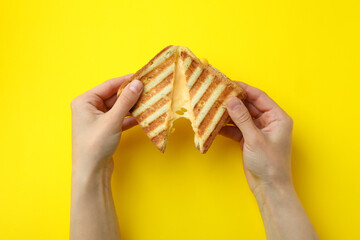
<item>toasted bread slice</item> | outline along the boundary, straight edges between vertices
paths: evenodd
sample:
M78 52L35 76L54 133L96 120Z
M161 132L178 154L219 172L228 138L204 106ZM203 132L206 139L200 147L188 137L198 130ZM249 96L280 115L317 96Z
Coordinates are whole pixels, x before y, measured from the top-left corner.
M151 140L158 147L161 152L164 152L169 134L173 123L177 118L184 117L190 120L195 134L194 137L195 144L201 153L205 153L209 148L215 137L223 126L228 123L230 119L224 101L231 96L236 96L241 99L245 99L246 95L243 89L233 82L222 73L206 62L199 59L186 47L169 46L164 49L120 87L118 94L119 95L124 87L132 80L138 79L144 83L144 90L136 105L130 111Z
M132 115L143 129L147 135L160 151L164 153L169 133L170 128L169 126L172 115L171 106L174 80L175 62L177 55L177 46L168 46L159 53L147 64L132 76L132 77L122 84L118 92L118 96L128 83L135 79L142 81L144 85L143 91L137 103L130 111Z
M230 121L228 113L226 110L225 101L229 96L236 96L243 100L246 98L245 91L215 68L206 62L199 59L186 47L179 47L179 62L185 75L186 85L188 89L190 102L190 108L189 112L193 114L190 118L195 135L194 139L196 147L203 153L207 151L221 128Z

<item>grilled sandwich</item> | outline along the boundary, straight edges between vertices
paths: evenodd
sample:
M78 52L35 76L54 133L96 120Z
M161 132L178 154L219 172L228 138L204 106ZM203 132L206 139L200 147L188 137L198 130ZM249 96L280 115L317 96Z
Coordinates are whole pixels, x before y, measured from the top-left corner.
M197 149L202 153L206 153L214 139L222 127L231 120L226 110L225 101L229 96L236 96L243 100L246 96L244 90L204 60L199 60L187 47L176 46L170 45L157 54L153 59L137 72L127 81L123 83L119 89L118 96L128 83L135 79L142 81L144 85L143 91L138 101L130 111L132 115L143 129L147 135L160 151L164 152L166 147L167 141L172 128L173 122L180 117L184 117L190 120L194 133L194 139Z

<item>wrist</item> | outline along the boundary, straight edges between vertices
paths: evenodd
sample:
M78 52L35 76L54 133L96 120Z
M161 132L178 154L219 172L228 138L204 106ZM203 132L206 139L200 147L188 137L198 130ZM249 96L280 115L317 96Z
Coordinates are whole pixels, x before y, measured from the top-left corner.
M288 182L280 184L263 184L258 187L254 193L260 212L262 217L267 216L272 216L272 221L277 222L289 215L291 211L292 212L299 207L299 201L296 193L292 183Z
M300 239L318 239L315 231L301 203L291 182L285 182L281 184L264 184L256 189L256 194L254 193L263 221L265 228L266 235L268 239L292 239L296 236Z
M293 195L296 194L292 181L290 180L291 181L275 182L263 182L259 184L258 185L254 190L253 193L258 202L271 201L280 201Z
M72 173L71 180L72 188L79 190L83 189L87 191L91 192L91 190L100 189L106 189L110 188L111 177L113 168L112 159L106 161L106 163L92 164L91 161L77 161L78 159L73 159Z
M296 194L294 188L292 184L263 184L258 187L254 193L259 209L263 219L264 223L270 221L269 218L271 218L273 223L278 224L281 219L284 219L284 216L287 216L291 210L294 201L294 199L296 203Z

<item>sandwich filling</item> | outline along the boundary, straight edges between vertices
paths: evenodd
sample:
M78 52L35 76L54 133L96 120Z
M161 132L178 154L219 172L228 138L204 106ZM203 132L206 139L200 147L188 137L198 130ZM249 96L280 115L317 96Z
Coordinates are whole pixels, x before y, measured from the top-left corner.
M182 117L189 118L190 103L189 98L188 90L186 86L186 79L184 69L177 56L177 59L175 63L175 76L173 85L173 89L172 104L171 108L173 113L174 113L173 120L175 120L178 118Z
M194 131L196 140L198 138L197 133L197 126L194 115L193 111L193 107L191 106L190 99L190 95L191 83L187 83L185 72L193 60L189 57L184 60L184 61L179 57L180 53L179 49L176 56L174 76L173 89L172 101L171 108L171 116L169 120L169 129L171 129L170 133L176 130L172 127L174 121L180 118L185 118L189 120ZM200 59L201 62L208 65L207 59Z

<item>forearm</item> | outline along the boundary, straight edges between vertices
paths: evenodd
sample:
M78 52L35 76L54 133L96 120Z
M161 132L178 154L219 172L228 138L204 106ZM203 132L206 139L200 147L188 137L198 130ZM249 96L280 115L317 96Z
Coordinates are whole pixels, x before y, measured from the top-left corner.
M285 185L267 186L260 186L255 193L255 195L261 214L265 228L267 239L276 240L288 239L297 240L306 240L319 239L298 197L292 184L283 184Z
M88 240L109 239L120 239L119 228L111 191L111 169L105 169L90 171L78 171L78 169L74 169L72 175L71 198L71 210L70 233L70 240L80 240L84 239Z

